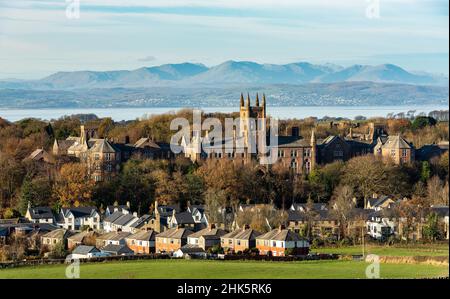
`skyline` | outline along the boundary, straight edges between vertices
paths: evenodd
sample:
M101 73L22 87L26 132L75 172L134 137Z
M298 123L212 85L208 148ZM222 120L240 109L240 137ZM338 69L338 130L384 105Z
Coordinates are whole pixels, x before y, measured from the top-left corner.
M369 18L366 13L368 6L377 2L360 0L333 1L253 0L187 0L183 1L139 0L124 1L118 0L80 0L80 19L70 19L66 17L67 3L63 0L17 0L12 3L0 0L0 78L38 79L59 71L136 69L145 66L154 66L169 63L193 62L213 66L229 60L282 64L301 61L316 63L333 63L345 66L353 64L377 64L392 63L411 71L423 71L448 75L448 2L440 0L379 0L380 18Z

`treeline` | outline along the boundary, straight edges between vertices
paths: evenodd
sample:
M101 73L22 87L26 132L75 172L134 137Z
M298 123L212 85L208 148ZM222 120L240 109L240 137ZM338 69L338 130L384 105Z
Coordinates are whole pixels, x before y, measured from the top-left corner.
M336 188L344 186L350 187L360 205L373 193L394 195L399 198L426 198L435 203L444 203L448 196L448 153L429 162L417 162L408 166L399 166L383 162L372 156L357 157L347 162L337 162L320 166L307 176L297 177L285 170L274 167L267 169L257 164L238 166L231 163L210 164L212 163L193 164L188 160L179 157L175 162L142 160L135 156L122 166L119 174L113 180L99 184L93 184L86 175L86 167L65 157L56 157L56 164L50 165L22 160L38 147L50 150L55 138L60 139L78 135L80 123L97 126L99 137L106 137L119 141L129 136L131 143L144 136L149 136L159 141L168 141L172 133L169 129L170 121L176 117L193 118L189 109L177 113L153 116L148 119L117 123L108 118L101 119L91 118L82 120L78 117L65 117L48 123L33 118L11 123L0 118L0 217L8 218L23 214L29 200L34 205L47 205L57 209L61 206L94 204L104 208L107 204L131 202L133 208L142 213L148 213L155 200L168 204L205 203L212 211L216 211L215 207L236 207L238 203L272 203L281 208L287 207L293 202L305 202L309 199L318 202L332 201ZM418 118L414 120L380 119L375 121L385 124L389 134L401 133L415 144L436 143L442 140L448 140L448 125L429 118ZM314 119L300 120L285 120L280 122L280 134L288 133L293 126L300 127L301 135L307 139L313 126L319 138L334 134L348 134L348 126L332 126L328 123L315 123ZM367 132L368 122L361 122L353 131ZM228 114L213 114L222 119Z

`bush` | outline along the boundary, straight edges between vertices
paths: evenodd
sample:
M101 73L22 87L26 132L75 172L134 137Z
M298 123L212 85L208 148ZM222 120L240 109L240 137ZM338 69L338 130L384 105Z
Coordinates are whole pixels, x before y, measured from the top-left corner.
M285 249L285 253L284 251L285 256L291 256L295 255L296 251L295 253L295 248L289 248Z
M67 254L64 243L60 242L56 244L50 252L49 255L50 258L58 259L59 258L65 258Z
M321 247L325 245L325 243L322 239L318 238L316 238L312 240L311 246L312 248L316 248Z

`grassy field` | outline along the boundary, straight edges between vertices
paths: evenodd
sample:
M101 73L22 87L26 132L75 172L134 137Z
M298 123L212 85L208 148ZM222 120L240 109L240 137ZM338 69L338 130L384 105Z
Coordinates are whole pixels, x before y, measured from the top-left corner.
M363 262L355 261L341 261L337 260L329 261L287 262L241 261L175 260L142 260L140 261L129 261L101 263L81 264L80 271L81 278L185 278L310 278L365 278L365 270L368 264ZM417 264L380 264L380 278L424 278L448 276L448 267ZM65 265L53 265L49 266L28 267L0 270L0 278L65 278Z
M447 243L445 244L425 244L406 246L381 246L371 245L365 247L365 254L375 254L383 256L449 256L449 244ZM355 255L362 254L362 246L347 246L345 247L327 247L315 249L310 250L313 252L320 253L331 253L342 254Z

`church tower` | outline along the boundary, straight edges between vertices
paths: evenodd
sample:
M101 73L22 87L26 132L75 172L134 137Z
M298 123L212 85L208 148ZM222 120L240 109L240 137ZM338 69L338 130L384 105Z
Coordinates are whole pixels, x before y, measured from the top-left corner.
M245 105L243 105L244 99L241 93L240 118L240 136L244 137L245 146L248 147L251 141L250 140L252 134L254 134L257 142L257 135L260 129L258 126L258 119L263 119L264 122L266 122L266 118L265 107L266 104L265 95L263 97L263 103L260 107L259 99L259 95L256 93L256 101L255 106L251 106L251 101L249 93L247 96L247 100ZM254 145L257 146L257 144Z

